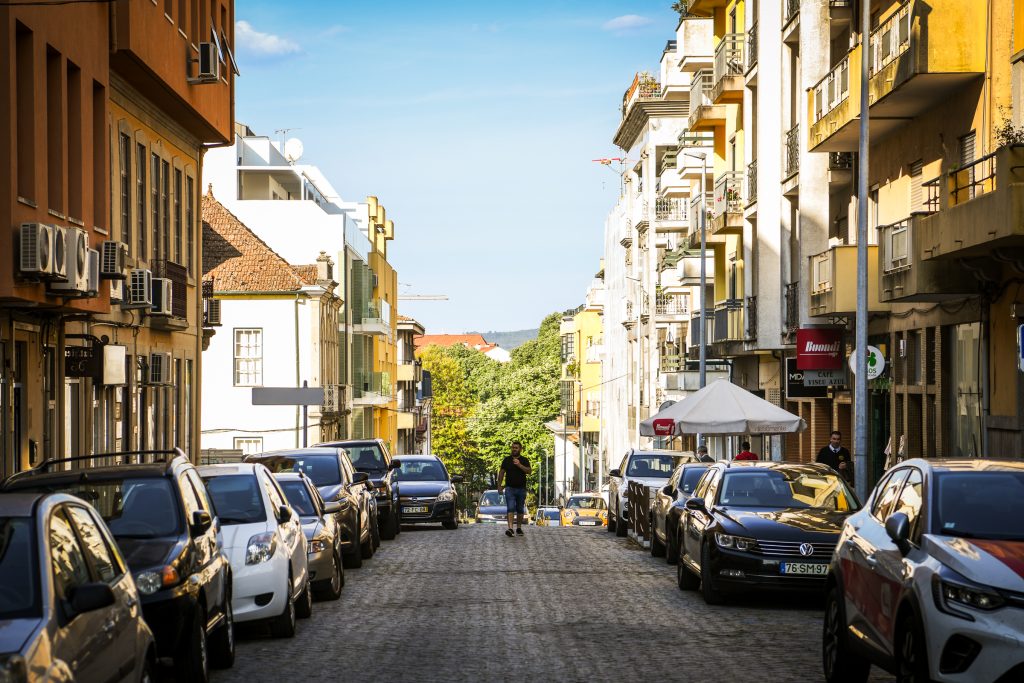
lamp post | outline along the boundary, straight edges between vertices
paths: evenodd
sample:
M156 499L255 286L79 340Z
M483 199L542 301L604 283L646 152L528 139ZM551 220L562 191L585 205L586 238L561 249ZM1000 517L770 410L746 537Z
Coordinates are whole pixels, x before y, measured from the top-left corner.
M706 385L706 217L707 213L706 194L707 155L704 151L695 153L684 153L685 156L702 160L702 171L700 184L701 200L700 230L701 236L700 259L700 291L699 295L700 307L700 318L698 327L699 339L699 385L702 390ZM702 434L698 433L695 438L698 446L702 444Z
M867 377L868 315L867 289L868 267L868 227L867 222L868 196L869 114L869 73L868 44L870 33L870 2L861 0L861 33L862 53L860 81L861 85L858 165L857 256L857 282L855 334L856 364L854 395L855 438L853 459L854 463L855 489L861 500L866 500L868 491L867 454L868 443L867 424L868 416Z

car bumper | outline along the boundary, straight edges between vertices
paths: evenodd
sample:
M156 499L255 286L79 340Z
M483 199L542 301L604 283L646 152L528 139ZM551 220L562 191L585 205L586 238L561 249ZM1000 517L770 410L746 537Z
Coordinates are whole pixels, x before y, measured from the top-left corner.
M826 583L828 561L814 562L802 557L773 557L769 559L762 556L717 548L712 552L711 571L715 584L720 588L727 589L732 588L738 590L749 589L789 591L823 591ZM782 572L782 566L787 563L795 563L821 565L825 570L820 574L786 574Z
M186 625L190 625L194 616L197 603L195 595L189 591L186 583L172 589L159 591L151 595L141 597L143 617L153 632L159 657L172 657L179 651Z
M422 512L412 513L406 511L411 507L424 507L423 505L413 506L415 505L401 506L401 522L403 525L421 523L438 523L454 519L454 502L449 501L447 502L440 502L425 506L429 510L425 513Z
M1021 671L1015 667L1024 668L1024 611L1018 607L1008 606L991 612L963 609L974 617L976 621L970 621L940 612L929 602L925 623L932 679L951 682L1022 680ZM957 661L957 652L963 652L964 639L971 641L978 651L967 667L948 666L945 674L939 665L945 658L949 664ZM1003 679L1012 669L1014 674Z
M233 582L232 605L235 621L240 623L275 617L283 613L288 597L288 559L278 552L268 561L255 565L233 564Z
M589 517L583 516L581 517L576 517L570 520L565 520L563 526L584 527L604 527L608 523L604 519L597 517Z

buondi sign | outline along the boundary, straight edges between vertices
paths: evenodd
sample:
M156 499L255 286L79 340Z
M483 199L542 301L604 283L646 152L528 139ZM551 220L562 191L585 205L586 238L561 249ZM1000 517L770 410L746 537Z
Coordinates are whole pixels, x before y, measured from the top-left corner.
M838 328L800 328L797 332L797 368L801 370L824 370L841 369L843 365L842 330Z

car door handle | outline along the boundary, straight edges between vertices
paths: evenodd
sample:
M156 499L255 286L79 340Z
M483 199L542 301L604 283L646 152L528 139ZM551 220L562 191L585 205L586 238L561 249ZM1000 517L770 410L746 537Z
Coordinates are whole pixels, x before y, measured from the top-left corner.
M114 631L116 625L114 621L111 620L104 623L102 630L104 634L109 635Z
M865 556L865 561L868 566L874 571L877 567L878 561L873 553Z
M134 608L137 604L137 600L133 597L130 596L125 599L125 604L130 610Z

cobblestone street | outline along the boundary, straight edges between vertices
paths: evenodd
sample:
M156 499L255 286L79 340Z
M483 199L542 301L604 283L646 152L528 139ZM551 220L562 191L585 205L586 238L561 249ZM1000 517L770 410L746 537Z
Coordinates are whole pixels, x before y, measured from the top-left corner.
M707 607L697 594L685 594L676 589L674 568L605 531L530 527L524 539L508 539L497 526L463 526L454 532L431 528L405 529L396 541L386 543L363 569L347 571L347 583L340 601L315 603L313 617L302 622L295 640L272 640L258 628L242 629L235 668L213 674L215 682L284 680L461 681L603 681L607 680L820 681L821 605L803 598L739 599L724 607ZM877 670L872 680L892 680Z

